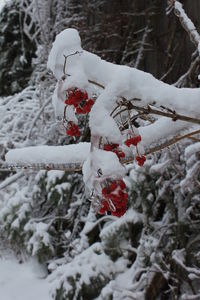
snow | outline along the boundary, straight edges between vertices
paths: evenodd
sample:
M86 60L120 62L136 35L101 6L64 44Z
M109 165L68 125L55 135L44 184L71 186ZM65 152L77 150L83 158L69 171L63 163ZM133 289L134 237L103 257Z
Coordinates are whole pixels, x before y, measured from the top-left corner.
M89 186L91 183L92 187L95 180L102 180L110 177L113 178L116 176L116 178L120 178L124 176L125 176L126 171L119 161L118 157L113 153L108 151L104 151L99 149L95 149L83 166L83 179L85 183ZM98 171L101 170L101 176L97 178Z
M122 258L114 262L110 258L109 256L105 254L100 243L95 243L90 247L82 252L81 254L77 255L73 261L65 265L57 267L49 277L51 284L52 295L54 295L57 290L63 287L65 291L66 295L70 295L70 291L73 295L74 284L75 286L75 293L74 300L83 286L90 286L93 281L98 277L104 281L105 280L112 277L114 273L123 272L126 268L127 261ZM76 282L76 278L80 278L78 282ZM87 264L87 273L85 268Z
M155 174L153 173L162 174L166 171L166 169L171 163L171 159L167 159L166 161L159 163L155 164L152 166L151 166L150 170L150 174Z
M52 299L49 294L50 285L45 278L46 274L34 259L32 259L24 263L20 264L13 258L6 259L0 258L0 292L1 296L0 296L2 300L33 300L37 299L46 300L50 300Z
M119 232L122 227L123 226L127 226L127 223L137 224L138 223L142 223L144 220L142 214L137 213L135 210L131 209L130 209L126 212L125 216L124 214L121 218L115 219L117 220L113 222L106 226L101 230L100 237L102 241L106 240L107 239L109 235L116 233L114 232Z
M185 154L186 158L188 158L194 154L198 152L200 152L200 142L199 142L192 144L188 146L187 147L185 150Z
M31 221L25 225L24 230L27 231L31 231L34 233L28 241L28 243L27 247L28 251L32 253L33 256L36 255L40 248L46 246L50 249L54 247L51 246L51 241L50 236L47 231L48 231L49 225L45 223L41 222L37 223L32 223Z
M6 162L13 164L18 163L25 163L29 164L37 162L38 163L61 163L59 164L66 163L83 163L87 158L89 154L90 147L90 143L79 143L78 145L56 146L46 146L48 145L33 147L29 147L10 150L6 155Z
M48 63L47 65L49 69L51 69L57 79L60 79L64 72L60 72L60 69L63 69L64 61L64 55L66 56L71 54L75 51L81 51L81 41L78 32L74 29L71 29L71 28L61 32L56 38L49 56ZM73 57L69 58L74 62L76 61L77 57ZM63 41L67 41L64 44ZM67 46L67 51L66 48L66 44Z

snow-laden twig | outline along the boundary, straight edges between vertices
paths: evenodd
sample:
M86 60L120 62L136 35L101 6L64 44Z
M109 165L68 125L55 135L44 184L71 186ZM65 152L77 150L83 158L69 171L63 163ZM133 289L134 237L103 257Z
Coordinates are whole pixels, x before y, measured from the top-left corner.
M191 75L199 65L200 61L200 57L199 56L194 59L194 60L190 65L186 73L181 76L174 84L174 86L179 87L180 87L184 86L188 77L191 76Z
M51 99L51 97L49 97L44 103L38 112L33 120L29 131L27 137L27 139L30 139L31 134L33 129L35 125L35 124L39 118L40 116L43 112L46 106L50 103Z
M200 46L199 48L200 40L200 36L194 24L189 17L188 17L183 8L183 6L179 1L175 1L173 4L174 8L174 12L175 14L179 19L181 23L181 24L186 31L189 35L191 41L194 43L198 50L200 57Z
M149 21L148 19L147 26L145 28L141 42L140 48L139 48L136 60L134 66L136 68L138 68L141 61L143 57L143 55L145 48L144 48L148 35L148 34L151 30L149 28Z
M12 184L12 183L16 181L22 177L23 177L25 173L23 172L25 171L20 171L22 172L19 172L5 179L0 185L0 190L1 190Z

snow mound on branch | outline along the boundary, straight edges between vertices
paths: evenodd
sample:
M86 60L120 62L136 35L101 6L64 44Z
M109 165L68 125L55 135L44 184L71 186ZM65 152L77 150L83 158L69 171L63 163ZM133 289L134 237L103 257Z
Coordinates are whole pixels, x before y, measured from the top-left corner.
M81 73L88 79L97 82L104 86L105 90L115 87L114 91L116 97L124 97L128 99L138 98L141 99L141 105L143 105L155 103L155 106L163 105L170 108L179 110L179 113L187 112L192 112L197 116L199 112L199 106L200 88L184 88L180 89L165 83L157 79L150 74L127 66L122 66L106 62L96 55L83 50L81 46L80 38L78 32L74 29L66 29L57 36L49 56L48 66L59 80L63 74L64 59L63 55L73 54L77 51L81 52L80 55L70 56L66 63L67 71L71 76L66 78L66 83L73 80L75 85L79 86L79 81L75 82L76 76Z
M169 85L155 78L151 74L126 66L122 66L106 62L96 55L83 50L78 32L74 29L66 29L57 36L50 54L48 62L48 66L59 81L54 96L54 106L58 115L62 116L66 94L66 90L72 87L78 87L81 89L87 89L90 95L94 93L98 96L90 114L90 128L93 135L105 136L111 142L120 143L121 137L117 125L110 115L113 110L116 106L117 101L122 98L128 100L136 98L139 99L136 103L143 107L151 105L160 109L160 106L180 114L198 118L200 113L200 108L199 104L200 92L200 88L176 88L175 86ZM160 142L160 141L181 131L189 128L190 123L178 121L175 122L170 119L159 117L154 124L140 128L143 142L147 145ZM70 75L65 79L61 79L63 75L64 55L74 54L79 50L79 54L68 57L66 65L66 73Z
M59 34L57 35L51 51L49 55L47 66L50 70L51 69L57 79L60 79L63 74L63 69L65 58L63 57L69 55L77 51L81 51L81 42L80 37L77 31L77 30L71 28L63 31ZM71 59L73 63L74 64L77 58L76 55L74 59L73 56Z
M95 149L91 154L87 161L84 163L83 168L83 177L84 181L87 185L88 187L88 183L90 180L93 185L93 182L94 178L90 178L91 174L97 175L99 171L103 174L101 178L106 178L115 176L120 178L124 176L125 176L126 171L125 169L119 161L118 157L113 153L112 152L104 151L100 149Z
M90 143L80 143L76 145L58 146L44 146L30 147L10 150L6 155L6 163L23 163L27 164L38 163L51 163L55 164L76 163L83 163L87 158L89 154L90 147Z

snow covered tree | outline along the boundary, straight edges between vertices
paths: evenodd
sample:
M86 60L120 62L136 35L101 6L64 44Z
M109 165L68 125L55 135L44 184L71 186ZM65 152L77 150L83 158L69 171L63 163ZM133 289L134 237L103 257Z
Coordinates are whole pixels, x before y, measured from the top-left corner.
M0 33L1 37L0 42L1 51L0 68L0 79L1 83L0 90L0 95L4 96L13 94L22 90L27 85L31 75L33 69L31 65L31 61L35 54L36 48L34 41L30 40L28 36L24 32L22 22L23 24L24 15L20 8L19 1L15 1L9 2L3 9L0 16Z

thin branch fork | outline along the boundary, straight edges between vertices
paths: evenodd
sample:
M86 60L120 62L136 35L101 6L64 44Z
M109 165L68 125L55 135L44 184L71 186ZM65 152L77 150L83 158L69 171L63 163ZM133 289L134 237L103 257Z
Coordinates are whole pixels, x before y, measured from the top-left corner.
M143 113L144 114L151 114L158 115L170 118L174 121L175 121L179 120L188 122L200 125L200 119L195 118L186 116L184 115L178 114L174 111L170 112L166 112L158 110L153 108L149 105L145 108L145 107L138 106L133 104L129 101L128 103L128 107L129 109L133 109Z

